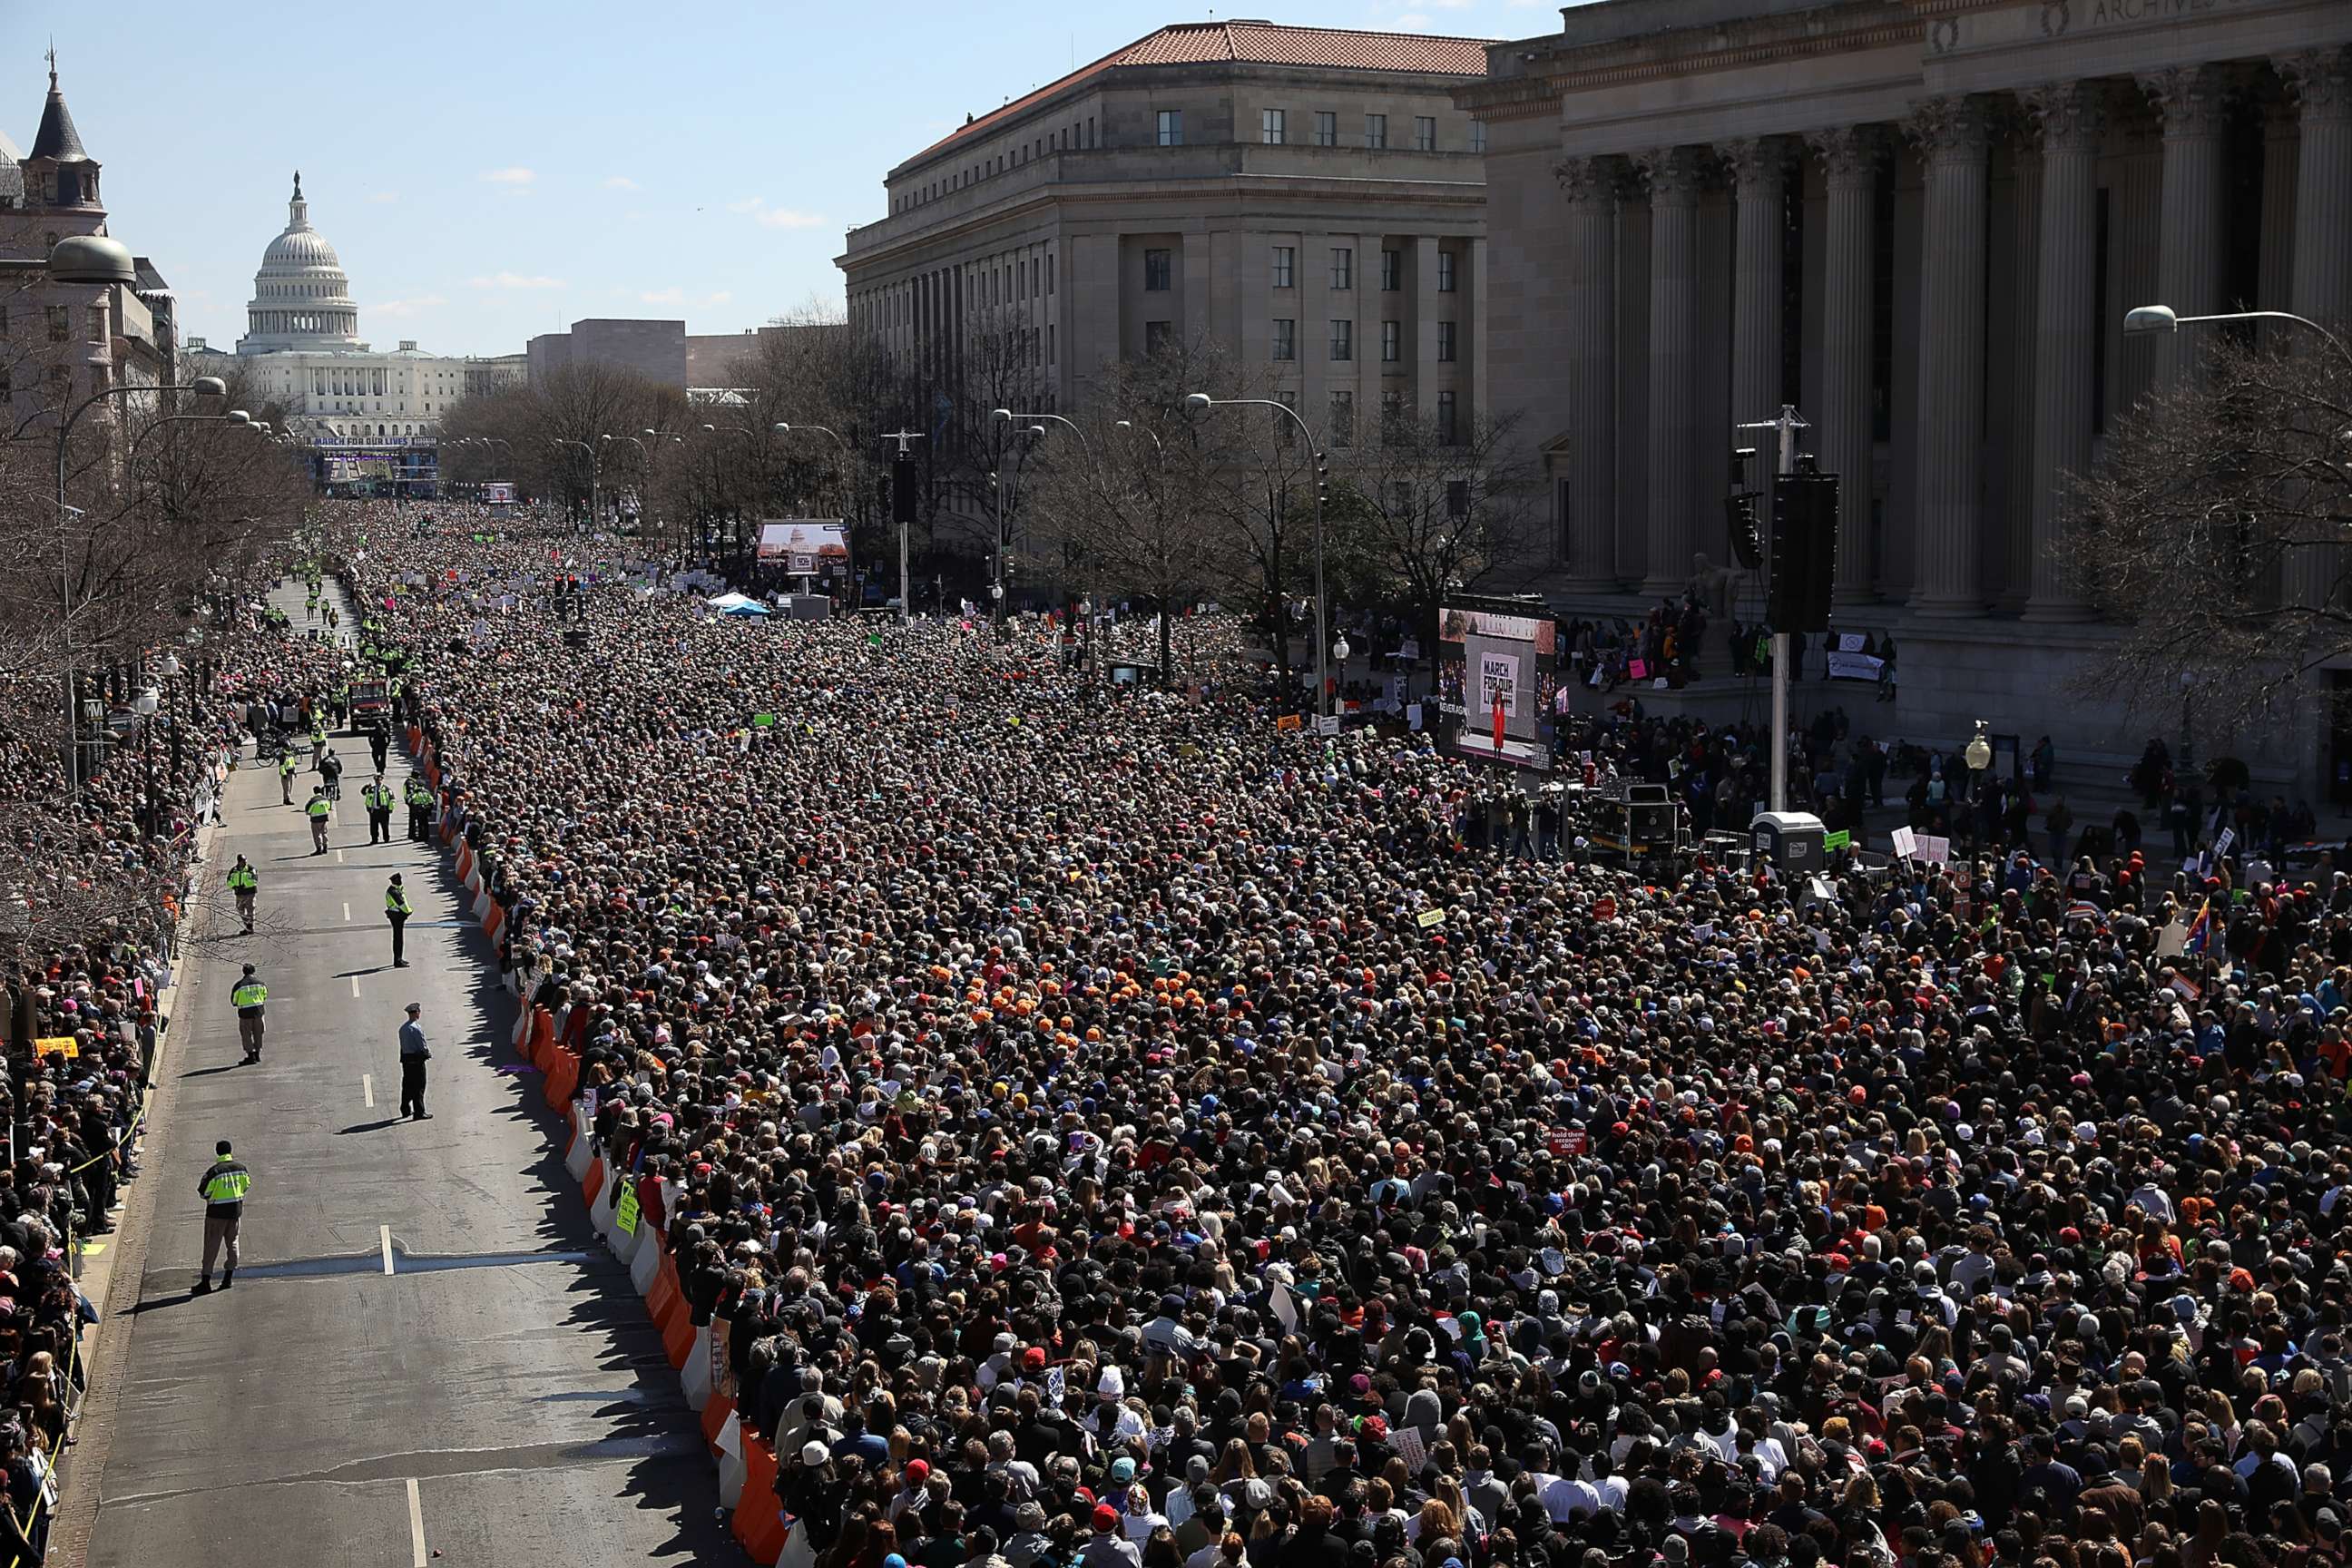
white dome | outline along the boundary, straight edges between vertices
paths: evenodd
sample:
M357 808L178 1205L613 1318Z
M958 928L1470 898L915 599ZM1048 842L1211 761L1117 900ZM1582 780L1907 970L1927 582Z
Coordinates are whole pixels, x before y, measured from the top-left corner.
M332 245L311 226L297 173L286 227L266 248L248 308L248 331L236 347L240 354L290 351L332 352L359 350L357 307L350 296L348 281Z

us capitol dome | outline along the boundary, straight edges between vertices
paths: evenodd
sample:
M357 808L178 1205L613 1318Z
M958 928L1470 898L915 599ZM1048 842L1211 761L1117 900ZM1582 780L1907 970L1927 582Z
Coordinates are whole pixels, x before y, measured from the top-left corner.
M299 172L295 175L287 226L268 247L255 279L254 296L248 306L248 331L236 345L237 354L253 354L291 351L353 353L365 349L357 335L359 314L333 246L310 225Z

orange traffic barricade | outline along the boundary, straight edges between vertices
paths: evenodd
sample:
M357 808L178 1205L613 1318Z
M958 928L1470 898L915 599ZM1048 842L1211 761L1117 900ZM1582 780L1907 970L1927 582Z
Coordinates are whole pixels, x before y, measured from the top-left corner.
M583 1185L583 1201L592 1208L602 1190L604 1180L604 1162L601 1159L593 1160Z
M552 1108L562 1111L569 1107L577 1087L581 1067L580 1058L567 1051L555 1052L554 1065L544 1074L544 1093L547 1103Z
M675 1309L662 1326L666 1354L674 1370L682 1369L694 1350L696 1329L690 1310L681 1292Z
M778 1464L774 1453L756 1434L747 1431L742 1434L746 1468L744 1486L731 1521L730 1531L756 1563L773 1563L783 1549L787 1533L774 1489Z
M707 1402L701 1415L701 1424L707 1445L715 1456L719 1451L719 1437L728 1417L735 1410L735 1400L730 1396L713 1393Z

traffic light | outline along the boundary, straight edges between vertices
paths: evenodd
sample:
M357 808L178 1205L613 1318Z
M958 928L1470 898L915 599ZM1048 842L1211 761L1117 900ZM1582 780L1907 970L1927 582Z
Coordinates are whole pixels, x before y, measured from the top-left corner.
M1732 551L1742 567L1750 570L1761 568L1765 560L1757 508L1759 497L1757 493L1742 491L1727 497L1725 502Z
M1839 507L1839 476L1819 472L1813 458L1800 457L1795 473L1775 476L1772 482L1772 572L1768 594L1767 620L1774 632L1818 632L1829 628L1835 567Z
M1757 506L1760 494L1748 489L1748 464L1757 456L1755 447L1737 447L1731 453L1732 492L1725 500L1731 550L1743 568L1756 571L1763 566L1765 559Z
M895 524L911 524L919 521L919 478L915 463L909 456L902 453L894 460L891 469L891 518Z

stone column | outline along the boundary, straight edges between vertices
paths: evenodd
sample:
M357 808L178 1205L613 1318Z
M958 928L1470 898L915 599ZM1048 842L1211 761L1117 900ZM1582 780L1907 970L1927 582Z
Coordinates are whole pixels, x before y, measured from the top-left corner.
M2041 234L2043 170L2039 129L2030 113L2007 116L2012 132L2009 140L2012 178L2013 236L2011 306L2007 325L2010 341L2009 363L2012 391L2006 412L1998 407L1988 412L2007 424L2009 454L2001 592L1995 607L2002 614L2022 613L2030 600L2037 544L2032 523L2035 494L2034 455L2038 442L2039 275L2042 251Z
M1650 186L1651 226L1647 482L1649 500L1649 552L1642 593L1652 599L1679 595L1691 575L1698 457L1695 422L1698 199L1706 171L1702 153L1695 146L1655 149L1638 161Z
M2213 313L2222 310L2223 227L2226 211L2226 79L2217 67L2202 65L2174 68L2140 76L2139 82L2161 111L2163 160L2160 216L2162 241L2158 260L2158 300L2184 315ZM2155 383L2160 386L2189 372L2198 362L2199 341L2184 333L2171 333L2155 339Z
M2038 276L2032 522L2032 564L2027 619L2079 620L2086 612L2071 588L2062 551L2069 476L2088 470L2093 447L2095 321L2097 166L2104 123L2102 91L2093 83L2076 82L2039 89L2025 100L2042 133L2041 253Z
M2336 48L2301 52L2276 62L2297 100L2299 128L2293 295L2294 311L2336 330L2346 326L2345 317L2352 311L2352 50Z
M1788 144L1778 137L1732 141L1718 149L1735 179L1735 268L1733 322L1732 416L1734 423L1769 418L1778 415L1782 401L1783 249Z
M1912 607L1927 616L1969 616L1982 612L1979 562L1984 378L1985 241L1990 127L1982 104L1966 97L1927 100L1906 126L1926 159L1919 367L1917 500L1916 528L1917 570Z
M1872 403L1875 195L1884 140L1875 127L1859 126L1815 132L1807 140L1824 164L1827 190L1823 272L1820 406L1811 412L1815 447L1822 469L1841 476L1839 532L1833 592L1840 602L1862 601L1871 595L1872 570L1868 551L1872 481L1874 466Z
M1572 582L1587 586L1613 585L1616 576L1616 289L1617 208L1624 174L1619 159L1597 157L1566 159L1555 171L1568 201L1568 317L1570 338L1565 357L1570 446L1569 510L1563 540L1563 563Z
M2342 335L2352 310L2352 50L2334 48L2301 52L2274 62L2292 88L2298 105L2299 137L2291 310ZM2312 607L2326 603L2333 594L2340 550L2334 545L2313 545L2288 564L2286 590L2293 603ZM2307 331L2289 327L2290 339L2309 353L2329 352Z

